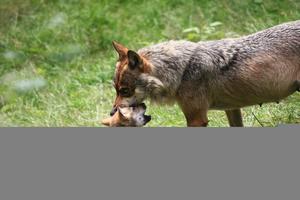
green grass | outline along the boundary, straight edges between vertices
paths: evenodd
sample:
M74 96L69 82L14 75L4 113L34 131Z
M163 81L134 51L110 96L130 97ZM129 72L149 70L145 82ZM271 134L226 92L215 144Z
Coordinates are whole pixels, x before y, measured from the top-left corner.
M143 46L171 39L185 39L193 41L217 39L248 34L283 22L300 19L300 2L296 0L255 0L237 1L221 0L217 1L199 0L156 0L152 1L134 0L30 0L1 0L0 5L0 126L52 126L101 126L98 122L109 114L114 98L114 90L111 85L115 62L117 57L111 45L112 40L118 41L133 49L137 49ZM276 126L282 123L300 123L300 94L295 94L278 104L266 104L261 107L255 106L243 109L244 120L245 126ZM151 105L146 112L152 115L152 120L147 126L151 127L166 126L185 126L185 120L178 106L159 106ZM209 126L218 127L228 126L224 112L212 110L209 114Z

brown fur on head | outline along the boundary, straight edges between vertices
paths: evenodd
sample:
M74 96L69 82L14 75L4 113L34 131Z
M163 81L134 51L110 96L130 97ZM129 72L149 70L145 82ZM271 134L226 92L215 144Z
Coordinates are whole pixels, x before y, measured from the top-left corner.
M144 56L140 55L134 51L130 50L117 42L113 42L113 45L119 56L119 58L116 64L115 74L114 79L114 86L116 90L116 96L111 115L113 115L117 110L116 108L119 106L133 106L141 103L146 97L149 91L145 91L145 88L151 88L151 84L156 85L154 84L158 84L148 76L145 76L145 74L150 74L152 70L152 66L149 62Z
M139 127L143 126L151 120L151 116L145 115L146 108L146 104L140 104L140 105L133 107L117 107L117 110L114 115L110 117L103 120L102 119L102 124L111 127L122 127L120 126L129 127Z

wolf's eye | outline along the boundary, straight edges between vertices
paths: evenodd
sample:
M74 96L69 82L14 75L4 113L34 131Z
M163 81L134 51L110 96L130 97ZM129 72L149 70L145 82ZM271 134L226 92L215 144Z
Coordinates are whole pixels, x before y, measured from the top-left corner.
M129 93L129 89L127 88L121 88L119 91L120 95L123 96L129 96L130 94Z

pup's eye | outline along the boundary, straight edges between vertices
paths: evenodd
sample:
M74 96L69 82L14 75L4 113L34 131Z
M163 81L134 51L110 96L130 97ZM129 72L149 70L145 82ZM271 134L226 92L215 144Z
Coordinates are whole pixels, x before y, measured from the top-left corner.
M129 92L130 92L128 88L121 88L119 91L120 95L123 96L129 96L130 95Z

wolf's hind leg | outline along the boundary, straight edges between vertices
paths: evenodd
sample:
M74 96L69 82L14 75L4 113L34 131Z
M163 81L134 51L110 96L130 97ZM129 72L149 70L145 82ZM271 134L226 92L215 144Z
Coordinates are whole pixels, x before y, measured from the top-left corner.
M233 127L243 127L243 123L241 109L234 109L230 110L225 110L226 115L230 126Z
M295 81L296 87L296 89L299 93L300 91L300 81L298 80Z

